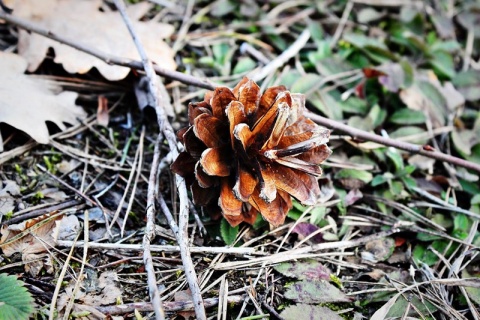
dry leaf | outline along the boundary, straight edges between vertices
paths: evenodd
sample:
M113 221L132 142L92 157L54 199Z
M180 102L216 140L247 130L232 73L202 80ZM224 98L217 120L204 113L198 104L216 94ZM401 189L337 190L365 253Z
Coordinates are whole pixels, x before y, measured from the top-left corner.
M56 34L61 35L82 44L87 47L94 48L104 53L130 59L140 60L137 50L119 13L115 11L110 12L107 6L102 6L103 1L99 0L86 1L70 0L43 0L40 6L37 0L6 0L8 6L14 9L13 15L33 21L40 26ZM103 76L109 80L119 80L125 78L129 72L129 68L110 65L97 58L37 34L19 30L19 53L29 61L28 71L35 71L43 60L49 48L53 48L55 52L55 62L61 64L69 73L86 73L95 66ZM134 27L149 57L154 62L162 68L172 70L176 68L171 48L161 40L170 36L174 30L173 26L153 21L136 21L145 15L152 5L147 2L143 2L127 7L129 17L134 21Z
M108 271L101 274L98 279L98 294L90 293L86 294L81 300L87 305L94 306L111 304L116 302L117 298L122 295L122 290L118 285L118 277L116 272L112 271Z
M123 290L118 285L118 277L116 272L112 271L108 271L101 274L97 279L93 276L93 284L86 283L90 280L88 279L83 280L81 288L88 288L88 292L83 289L78 290L75 295L75 300L83 303L83 306L97 306L113 304L116 302L118 297L121 297ZM70 299L72 299L75 286L75 281L73 281L65 288L65 292L58 297L58 310L62 310L67 304ZM77 305L80 309L82 305L78 304Z
M460 92L455 89L451 83L446 82L442 85L440 82L432 72L428 72L425 74L417 74L418 78L414 85L400 91L400 98L407 106L409 108L414 110L423 111L430 119L434 128L442 127L446 123L446 119L465 103L465 99Z
M25 75L24 72L27 66L27 62L21 57L15 54L0 52L0 121L8 124L16 128L25 132L39 143L49 143L49 133L45 121L50 121L54 123L62 130L66 128L64 123L74 124L78 122L77 118L85 118L86 114L79 106L75 105L76 93L65 91L57 95L51 90L54 90L53 86L41 80Z
M22 260L25 264L25 270L35 276L38 274L44 265L44 262L40 259L44 257L41 253L46 251L48 247L55 245L54 230L56 225L56 221L62 218L63 213L52 212L52 213L43 215L39 217L22 222L23 223L8 226L4 225L0 231L2 235L0 242L0 247L3 251L4 255L8 257L17 252L22 254Z
M15 201L14 196L20 195L20 189L16 182L11 180L6 180L2 182L0 180L0 217L8 213L13 211L15 207Z
M76 215L71 215L65 216L61 220L57 222L57 228L55 228L54 239L59 240L74 240L77 235L80 228L80 224L78 219Z
M174 301L177 302L185 302L187 303L192 301L193 300L190 288L186 290L184 290L175 292L174 297ZM180 312L176 312L185 319L190 319L195 317L195 312L193 311L178 311Z

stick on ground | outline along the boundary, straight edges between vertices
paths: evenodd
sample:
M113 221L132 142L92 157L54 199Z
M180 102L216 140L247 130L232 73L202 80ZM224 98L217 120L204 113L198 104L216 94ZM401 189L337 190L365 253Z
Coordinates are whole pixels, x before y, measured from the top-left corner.
M176 184L180 202L178 231L174 233L180 248L180 252L185 271L185 275L191 291L196 317L201 320L207 319L203 300L198 283L194 266L192 262L188 245L188 237L187 230L188 224L189 202L185 182L182 177L175 175ZM148 79L149 89L154 100L155 108L160 132L166 139L173 156L176 158L178 154L177 143L177 139L173 129L167 118L157 83L158 78L154 70L152 62L149 60L145 50L137 35L132 23L126 12L125 3L121 0L113 0L122 17L130 33L140 55L145 72ZM171 226L175 225L175 220L167 218ZM158 163L155 168L152 165L152 172L158 168ZM155 187L149 184L149 189ZM157 315L157 319L161 315ZM148 222L153 224L153 221Z

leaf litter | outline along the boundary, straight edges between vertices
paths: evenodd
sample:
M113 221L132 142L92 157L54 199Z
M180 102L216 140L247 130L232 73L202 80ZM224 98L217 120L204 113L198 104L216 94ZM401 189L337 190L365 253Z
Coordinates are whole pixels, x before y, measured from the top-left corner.
M193 260L205 303L217 298L222 290L221 279L228 279L228 294L221 300L229 316L274 317L276 312L285 319L318 318L321 314L331 319L385 318L390 317L418 318L439 317L466 319L475 314L478 303L476 251L479 247L478 222L479 202L478 173L454 165L416 156L333 131L331 143L335 158L330 158L323 167L325 174L320 181L322 200L307 208L294 201L284 226L273 228L261 219L233 228L225 221L209 220L208 209L196 210L209 233L201 237L192 216L188 228ZM452 15L440 6L434 8L443 19L435 19L429 11L395 3L395 7L373 7L377 13L358 15L358 10L370 7L355 0L345 25L325 23L321 18L337 16L339 22L347 8L343 2L333 3L327 8L312 2L300 7L289 7L267 3L261 8L251 7L248 23L239 14L243 4L228 3L214 14L198 3L193 4L191 15L180 3L161 10L152 9L138 22L159 21L151 18L155 13L179 29L182 24L192 27L174 39L182 49L175 58L183 70L232 88L245 74L230 74L231 70L248 72L263 66L253 53L238 51L241 41L251 42L262 55L274 59L293 44L297 34L307 26L297 18L306 15L314 22L309 28L311 40L292 61L267 77L264 87L280 84L306 93L307 107L317 112L390 138L420 142L423 146L469 159L479 159L479 144L475 137L478 115L476 47L466 74L462 71L467 34L453 24ZM54 201L36 195L38 191L57 188L70 197L80 198L82 206L95 207L96 217L88 221L90 238L103 246L92 248L81 242L78 246L88 249L87 270L82 276L80 293L93 296L91 300L75 299L73 316L89 313L91 317L107 314L146 316L149 298L141 253L147 179L143 176L151 163L156 126L148 121L142 122L140 112L122 100L120 110L108 110L108 127L100 127L94 119L71 136L52 143L57 149L39 146L2 165L3 180L16 181L21 193L14 195L15 206L13 214L35 211L37 206L60 205L69 198L56 197ZM189 301L176 301L175 293L186 291L186 271L176 250L153 254L152 259L165 309L173 317ZM167 89L178 113L172 123L178 129L187 123L186 103L201 101L205 92L167 80ZM138 140L137 130L144 124L147 128L146 160L135 189L126 183L134 166ZM93 307L105 293L95 280L105 269L115 272L122 301L113 301L114 293L105 299L113 302L101 307ZM156 190L173 213L178 208L169 173L162 170ZM150 244L171 250L178 244L160 230L168 225L158 213L156 235ZM51 177L31 165L50 162L50 172L67 182L74 189L52 184ZM107 231L111 215L118 207L121 222L126 221L125 237L119 236L116 226ZM15 254L5 259L10 272L21 273L24 268L12 266L22 258ZM76 280L79 266L71 261L67 274L70 289ZM73 217L62 237L69 239L80 230ZM97 110L99 90L89 97L89 115ZM108 106L122 99L115 92L100 92L109 99ZM130 209L121 201L123 193L133 195L134 202ZM162 168L168 168L168 150L162 144ZM102 11L94 10L104 18L115 11L101 3ZM106 161L122 163L114 169L99 166ZM58 59L62 54L59 44L49 44ZM83 71L87 77L97 77L86 62ZM74 216L81 216L85 208L74 206ZM261 22L266 12L277 19ZM52 256L62 263L64 256L52 251ZM127 92L127 101L136 101L132 93ZM252 250L236 256L233 250ZM48 279L48 273L39 273L38 279ZM377 69L383 72L373 76L368 72ZM37 58L37 63L45 58L44 50ZM319 230L317 237L302 241ZM72 250L78 258L81 248ZM217 317L215 307L208 314ZM131 131L126 127L128 112ZM452 25L456 40L451 39ZM409 98L402 102L402 92ZM239 65L248 58L249 64ZM61 290L63 300L67 290ZM122 41L131 40L126 34ZM127 77L130 89L134 86Z
M56 88L50 84L40 79L29 76L24 74L28 63L21 57L15 54L10 53L0 52L0 121L8 124L26 133L38 142L45 144L49 142L49 133L45 121L50 121L56 124L60 129L65 130L66 127L64 123L73 124L78 123L78 119L84 119L86 115L82 108L74 104L78 93L66 91L55 93ZM28 95L24 93L28 91Z
M37 276L40 272L44 265L44 260L48 274L53 272L49 255L43 254L51 247L55 247L55 231L53 230L57 227L57 223L62 217L62 213L53 213L44 215L37 218L28 220L16 225L7 226L3 225L0 231L1 235L0 246L4 255L8 257L16 253L21 253L22 260L25 265L25 270L33 276Z
M140 60L137 51L120 16L103 4L101 0L84 1L68 0L49 0L43 1L41 7L36 0L14 0L5 2L13 9L14 16L31 19L51 32L74 39L78 39L85 45L101 51L107 54L135 60ZM55 62L61 64L68 72L84 74L94 67L107 79L112 81L124 79L130 71L129 68L111 65L97 58L70 47L36 34L20 30L19 35L19 54L28 61L28 69L31 73L36 70L45 58L49 48L53 48L55 52ZM174 30L173 26L155 21L135 21L134 26L139 31L139 36L153 62L165 69L174 70L176 66L171 48L162 40L171 36ZM128 11L132 18L137 20L143 17L152 6L147 2L141 2L135 5L129 6ZM86 24L85 17L89 17Z

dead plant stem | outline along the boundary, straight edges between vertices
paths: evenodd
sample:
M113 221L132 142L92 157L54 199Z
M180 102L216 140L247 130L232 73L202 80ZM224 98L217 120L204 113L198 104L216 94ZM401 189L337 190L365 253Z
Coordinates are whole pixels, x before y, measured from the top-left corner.
M125 214L121 229L121 236L123 239L124 232L130 211L131 211L136 195L137 186L139 181L142 170L143 162L144 144L145 130L145 126L142 126L142 128L139 145L140 145L139 150L140 150L139 155L139 157L136 175L133 186L131 192L130 197ZM132 170L134 170L134 167L132 163Z
M330 43L330 48L334 48L340 38L342 34L351 12L353 8L354 3L352 1L348 1L342 14L342 16L339 24Z
M39 164L35 165L44 173L46 174L59 183L68 189L72 191L91 204L91 205L96 206L97 204L96 202L86 195L75 188L71 186L58 177L51 173L44 167Z
M339 255L349 255L349 253L344 253L336 252L315 254L317 251L326 250L350 248L359 246L371 241L390 236L401 231L401 228L393 228L390 230L381 232L353 240L339 241L317 244L282 252L277 253L264 257L254 258L248 261L234 261L215 264L212 269L219 270L228 270L235 268L249 267L255 265L261 264L265 266L286 261L304 258L310 258L316 256Z
M270 74L275 71L293 57L298 54L298 53L305 45L309 39L311 35L309 30L305 29L300 35L294 43L286 50L275 59L265 66L263 68L260 72L252 76L252 80L257 81L262 80Z
M85 242L83 248L83 254L82 261L79 273L73 290L72 295L66 306L63 319L68 320L70 317L70 313L74 305L75 299L83 281L83 276L85 265L87 261L88 254L89 234L89 214L88 210L85 211L84 228L84 238Z
M146 214L147 222L142 243L144 263L147 275L147 280L149 291L150 299L156 315L156 319L165 319L164 310L162 306L162 303L158 289L151 251L151 240L153 240L155 236L155 217L156 213L155 204L155 189L158 165L160 161L160 147L162 139L162 134L159 134L156 141L150 174L148 183L147 198L147 205Z
M194 266L190 254L188 243L188 220L189 206L187 190L184 179L176 174L175 177L179 198L179 218L178 231L174 233L180 248L180 253L185 270L185 275L191 291L195 312L197 319L202 320L207 318ZM168 143L170 150L175 158L178 154L177 143L177 139L173 129L167 118L164 107L164 103L161 99L158 83L158 79L151 61L148 57L144 48L138 37L131 21L126 12L125 4L123 0L113 0L122 17L136 46L142 61L143 68L148 79L149 89L154 100L155 108L160 131L164 136ZM155 168L152 167L152 172L158 169L158 162ZM155 183L151 187L149 183L149 188L155 189ZM169 221L170 225L176 224L174 221ZM158 319L157 310L155 310ZM163 309L161 311L163 316Z
M117 208L111 220L109 228L112 229L119 216L122 209L129 190L130 188L131 183L135 174L136 166L140 155L141 149L142 148L137 148L132 166L129 175L128 179L123 192L122 197L118 204ZM128 215L128 210L125 214L125 221ZM123 239L123 227L121 230L121 236ZM142 143L138 145L142 146ZM143 135L143 130L142 132L142 137Z
M306 112L306 116L310 118L317 123L326 127L346 133L357 139L376 142L383 145L393 147L413 153L420 154L427 157L446 162L475 171L480 172L480 164L478 164L453 156L437 151L431 151L425 150L423 146L386 138L378 135L354 128L344 124L321 116L310 112Z
M143 302L136 302L138 303L133 303L121 305L116 305L100 307L96 307L97 310L105 314L116 315L131 313L136 309L140 312L148 312L153 310L153 307L151 303ZM172 302L164 302L164 307L167 312L189 311L193 310L193 302L189 301L174 301ZM246 298L242 295L237 295L233 296L227 296L227 304L237 304L243 301ZM213 307L217 305L219 300L218 298L205 298L205 307L208 308Z
M71 248L62 268L62 269L58 277L58 280L53 294L49 312L49 320L53 320L55 316L55 308L58 297L60 290L62 287L63 280L67 271L70 260L73 256L73 254L75 246L71 246ZM74 244L77 241L80 235L80 232L79 232L73 242Z

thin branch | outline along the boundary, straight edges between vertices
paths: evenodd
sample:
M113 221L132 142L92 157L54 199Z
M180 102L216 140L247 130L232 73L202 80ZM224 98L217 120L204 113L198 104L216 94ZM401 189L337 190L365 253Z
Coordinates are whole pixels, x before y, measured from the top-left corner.
M74 246L72 246L62 268L62 269L58 277L58 279L52 298L49 313L49 320L53 320L55 316L55 308L58 298L58 296L62 286L63 280L67 271L69 264L71 258L73 258ZM78 232L73 242L74 244L77 241L80 235L80 232Z
M41 215L55 211L59 211L66 208L70 208L81 204L81 200L72 199L74 200L67 200L62 202L51 204L53 203L47 203L24 209L15 213L13 218L5 221L0 220L1 224L11 225L33 218L37 217ZM72 210L77 210L80 208L72 208Z
M105 314L114 315L118 315L135 312L133 311L137 310L140 312L149 312L153 311L153 307L151 303L141 302L127 304L108 306L94 307L99 311ZM190 311L194 309L192 301L176 301L174 302L164 302L165 311L167 312ZM227 297L228 304L237 304L244 301L245 297L240 295L236 295ZM205 307L208 308L216 306L218 303L219 298L206 298L205 301Z
M0 20L2 19L21 28L41 35L96 57L110 65L117 65L139 70L144 70L142 62L112 55L80 43L76 40L56 34L48 30L28 21L11 15L4 12L0 11ZM180 72L163 69L155 65L153 68L157 74L180 82L211 90L214 86L206 80L201 80L199 79Z
M121 236L123 239L124 232L128 218L130 212L132 208L134 200L136 197L136 193L138 182L139 181L142 170L143 162L144 144L145 130L145 126L142 126L142 129L139 144L139 157L136 175L127 207L121 229ZM133 163L132 166L132 171L135 170L134 165Z
M264 67L259 72L252 76L253 81L258 81L262 80L270 74L276 70L297 54L305 45L308 41L311 35L309 29L305 29L298 38L290 47Z
M473 28L468 31L467 36L466 46L464 56L463 66L462 70L465 71L469 69L472 58L473 47L474 43L474 30Z
M340 22L330 43L330 48L334 48L340 38L342 34L349 17L354 4L352 1L348 1L343 12Z
M231 247L227 246L221 247L210 247L196 246L189 249L192 253L220 254L219 253L234 255L251 255L262 256L266 254L253 248L241 247ZM105 243L89 242L89 248L94 249L120 250L133 251L140 251L144 250L143 246L138 244L112 243ZM180 250L179 246L169 245L150 245L150 252L179 252ZM72 247L83 247L85 242L81 241L74 243L73 241L65 240L57 240L57 246L69 248Z
M146 214L147 222L143 239L142 244L144 265L146 269L148 286L149 290L150 298L155 309L155 314L158 319L164 319L165 317L160 296L158 289L155 272L153 265L153 259L151 253L152 249L150 243L155 237L155 218L156 214L155 203L155 189L158 165L160 161L160 148L163 135L159 134L156 141L150 174L148 183L147 196L147 207Z
M305 115L320 125L346 133L355 138L361 139L363 140L376 142L383 145L393 147L413 153L417 153L427 157L446 162L469 169L480 172L480 165L460 158L436 151L425 150L423 146L400 141L387 138L361 130L352 127L307 111Z
M298 259L332 255L350 255L350 253L331 252L315 253L319 251L357 247L369 242L375 240L387 237L400 232L401 228L392 228L392 229L352 240L339 241L317 244L295 249L273 254L263 257L253 258L246 261L232 261L219 263L211 267L215 270L229 270L233 269L251 267L259 264L263 267L282 262Z
M84 278L84 271L85 265L87 261L89 244L89 214L88 210L85 210L84 229L84 236L85 242L83 248L83 254L82 261L79 273L73 290L72 295L65 308L63 320L67 320L70 318L70 314L73 307L78 290L79 290ZM59 283L63 283L60 280Z
M35 165L44 173L68 189L72 191L85 200L93 206L97 206L97 203L85 194L81 192L75 188L71 186L60 178L56 176L47 170L46 168L39 164Z
M138 144L142 147L137 148L132 166L129 175L126 185L125 185L123 194L121 199L118 204L117 208L111 220L109 228L112 229L117 220L123 207L126 198L132 181L135 175L136 166L141 153L143 153L143 143L144 129L142 129L141 140L142 141ZM125 212L124 221L127 221L129 211L128 210ZM123 239L123 226L121 232L121 236Z
M175 175L176 183L180 201L179 222L178 232L174 232L180 248L180 253L185 270L185 275L191 291L196 317L201 320L207 319L203 300L200 290L194 266L192 262L188 245L188 233L187 235L189 206L187 190L184 179L178 175ZM178 154L176 135L171 125L168 121L159 92L157 83L158 79L154 70L152 62L149 60L145 50L137 35L132 23L126 12L126 9L123 0L113 0L122 17L128 29L140 55L145 72L148 79L149 89L154 100L155 108L160 131L164 136L167 141L173 156L176 158ZM156 168L152 168L152 172L158 169L158 162ZM176 222L171 221L171 226Z

